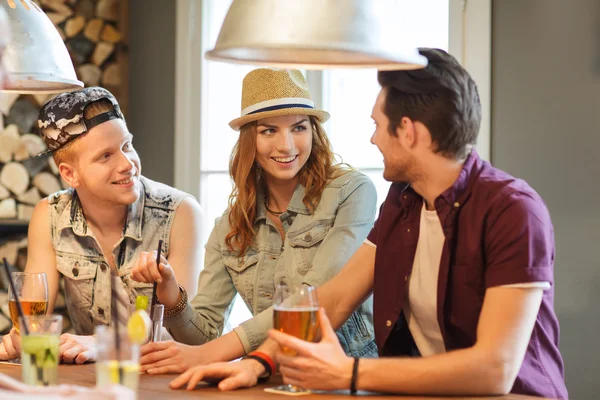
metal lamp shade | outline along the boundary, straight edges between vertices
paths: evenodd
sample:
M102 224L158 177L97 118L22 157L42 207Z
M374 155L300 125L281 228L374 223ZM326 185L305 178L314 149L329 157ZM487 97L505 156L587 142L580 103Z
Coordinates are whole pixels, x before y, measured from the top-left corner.
M83 83L78 80L69 54L64 43L55 27L43 11L31 1L8 1L0 0L0 6L6 11L10 25L11 39L6 48L4 55L4 66L10 78L10 83L2 89L7 92L30 93L54 93L74 90L83 87Z
M280 67L294 67L310 69L335 68L377 68L383 70L414 69L427 66L427 59L419 54L417 49L409 46L403 47L400 29L400 4L394 0L234 0L223 23L214 49L205 54L206 58L212 60Z

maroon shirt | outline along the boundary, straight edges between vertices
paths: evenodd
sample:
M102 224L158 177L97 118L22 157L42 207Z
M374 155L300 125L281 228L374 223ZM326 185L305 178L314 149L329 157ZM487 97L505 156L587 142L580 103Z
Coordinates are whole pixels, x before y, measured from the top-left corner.
M558 347L559 337L559 325L553 308L553 280L554 246L553 229L548 210L539 195L525 182L495 168L479 158L473 150L455 183L437 198L434 205L440 219L445 236L439 271L437 307L438 321L447 351L470 347L476 343L476 331L486 289L491 287L519 283L547 281L552 285L551 289L545 291L525 357L511 392L515 393L567 399L568 395L564 380L564 367ZM411 355L415 346L401 315L418 242L420 218L423 200L411 187L403 183L393 183L368 239L377 246L374 282L374 318L376 342L382 356Z

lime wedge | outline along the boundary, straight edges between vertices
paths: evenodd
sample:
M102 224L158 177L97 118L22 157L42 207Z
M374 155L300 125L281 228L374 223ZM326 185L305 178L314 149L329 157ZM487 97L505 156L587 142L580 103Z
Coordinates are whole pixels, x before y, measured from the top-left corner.
M124 373L132 373L139 374L140 367L139 363L138 363L131 361L124 361L120 363Z
M138 295L136 298L136 302L135 304L136 310L147 310L149 301L147 296L142 295Z
M22 349L25 353L32 354L37 353L41 353L43 358L47 349L53 350L54 349L58 349L60 340L58 335L30 335L22 338Z
M119 370L119 362L116 360L111 360L106 363L106 366L108 370L108 374L110 378L110 382L116 384L120 383Z
M142 309L134 312L129 319L127 325L127 330L129 338L132 342L138 344L142 344L146 342L150 334L151 326L151 320L147 312Z

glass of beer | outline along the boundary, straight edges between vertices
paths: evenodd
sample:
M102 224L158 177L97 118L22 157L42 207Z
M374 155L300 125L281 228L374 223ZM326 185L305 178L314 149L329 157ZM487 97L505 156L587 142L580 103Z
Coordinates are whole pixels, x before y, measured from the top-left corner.
M16 302L16 296L19 299L25 316L32 315L45 315L48 304L48 287L46 273L13 272L12 277L15 287L16 293L13 293L12 288L9 288L9 309L12 322L17 332L20 332L18 308Z
M304 285L296 286L292 286L281 283L276 287L275 296L273 318L273 324L275 329L303 340L311 342L315 342L319 339L320 333L317 314L319 307L315 289L314 287ZM292 385L283 385L274 389L278 390L296 393L309 392L308 390ZM294 351L282 346L281 351L285 354L291 356L297 355Z

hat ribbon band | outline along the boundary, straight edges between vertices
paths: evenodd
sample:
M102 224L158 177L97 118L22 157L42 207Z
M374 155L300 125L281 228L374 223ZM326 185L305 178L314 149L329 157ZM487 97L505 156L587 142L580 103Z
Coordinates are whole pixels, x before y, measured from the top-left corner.
M303 108L314 109L314 107L309 105L303 104L281 104L283 105L278 105L274 106L266 107L251 112L245 115L250 115L262 112L277 110L281 109L294 108Z
M288 108L294 106L299 106L303 107L314 108L314 103L311 99L307 98L299 97L288 97L286 98L278 98L262 101L249 106L242 109L241 114L242 116L264 111L270 109L275 106L281 106L281 108Z

